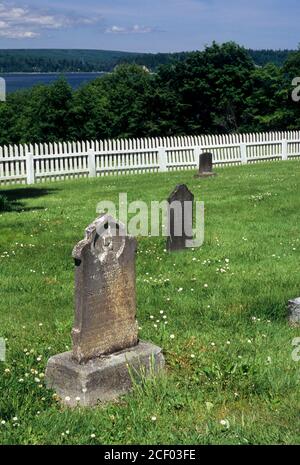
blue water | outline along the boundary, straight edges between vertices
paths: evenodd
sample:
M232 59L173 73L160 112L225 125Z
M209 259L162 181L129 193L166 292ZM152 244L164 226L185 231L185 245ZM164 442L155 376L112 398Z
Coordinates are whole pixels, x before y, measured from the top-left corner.
M6 80L6 88L7 94L21 89L30 88L35 85L40 84L48 84L52 83L57 80L61 76L65 76L68 82L72 87L74 89L78 88L81 85L99 77L104 75L106 73L63 73L65 74L57 73L43 73L37 74L15 73L1 74L0 76Z

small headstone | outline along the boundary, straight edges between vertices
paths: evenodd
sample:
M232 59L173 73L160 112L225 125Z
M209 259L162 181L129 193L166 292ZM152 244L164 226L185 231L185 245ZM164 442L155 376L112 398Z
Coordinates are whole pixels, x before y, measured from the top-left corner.
M199 161L199 171L196 177L205 177L214 176L217 174L213 172L213 157L212 153L207 152L205 153L200 154Z
M300 298L295 298L297 299L291 300L288 303L288 319L291 324L300 324Z
M186 185L177 185L175 189L169 197L168 200L169 205L168 212L168 234L167 245L166 247L168 251L178 251L186 248L187 241L193 240L193 207L194 195L191 193Z
M111 400L127 392L132 387L132 375L138 380L142 376L161 370L164 365L164 358L159 347L138 340L138 328L136 318L135 263L135 255L137 244L135 239L125 234L124 226L108 215L103 215L92 223L86 230L85 238L74 247L73 254L75 261L75 323L72 331L73 351L54 356L49 359L46 372L46 382L48 387L54 389L65 404L72 407L77 405L92 406L98 402Z

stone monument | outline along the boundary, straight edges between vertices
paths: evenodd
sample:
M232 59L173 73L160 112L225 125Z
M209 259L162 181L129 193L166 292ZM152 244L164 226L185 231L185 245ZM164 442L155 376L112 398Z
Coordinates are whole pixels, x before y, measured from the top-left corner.
M193 239L193 207L194 195L189 190L187 186L183 184L184 185L177 185L175 189L169 197L168 202L169 206L168 211L168 235L166 247L168 251L178 251L187 248L186 242Z
M207 153L204 153L200 154L199 161L199 170L196 176L194 177L205 177L216 176L216 174L213 170L213 157L212 153L205 152Z
M64 403L70 406L91 406L104 401L112 400L127 392L132 387L132 373L138 379L142 374L147 375L150 370L156 372L164 367L164 359L161 349L149 343L139 341L136 317L135 260L137 245L136 239L125 234L124 226L108 215L103 215L97 219L86 229L85 238L74 247L73 254L75 265L75 320L72 332L73 350L53 357L49 359L46 372L46 382L48 387L54 389Z

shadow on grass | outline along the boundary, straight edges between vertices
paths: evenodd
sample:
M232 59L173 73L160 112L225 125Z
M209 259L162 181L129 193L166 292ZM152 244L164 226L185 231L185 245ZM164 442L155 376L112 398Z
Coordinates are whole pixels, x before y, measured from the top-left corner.
M18 212L23 211L40 210L44 207L25 207L25 204L21 200L36 198L51 194L57 191L59 189L53 188L48 189L42 188L20 188L14 189L0 190L0 212L8 212L16 211Z

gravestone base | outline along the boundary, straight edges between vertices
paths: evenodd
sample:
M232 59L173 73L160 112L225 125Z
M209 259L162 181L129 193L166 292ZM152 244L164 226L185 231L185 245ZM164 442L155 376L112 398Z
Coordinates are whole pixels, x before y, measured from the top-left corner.
M291 300L288 303L288 319L290 324L293 325L300 325L300 298L295 298L297 299Z
M74 360L72 352L68 352L56 355L49 359L46 371L46 384L49 389L54 389L64 404L70 407L81 406L93 406L100 402L112 401L130 390L132 386L132 377L138 382L143 376L147 376L151 373L157 373L164 368L164 358L161 349L151 343L140 341L137 346L110 355L92 359L84 364L80 364Z
M198 173L193 177L197 178L201 178L217 176L217 173L213 172L201 172L203 173Z

